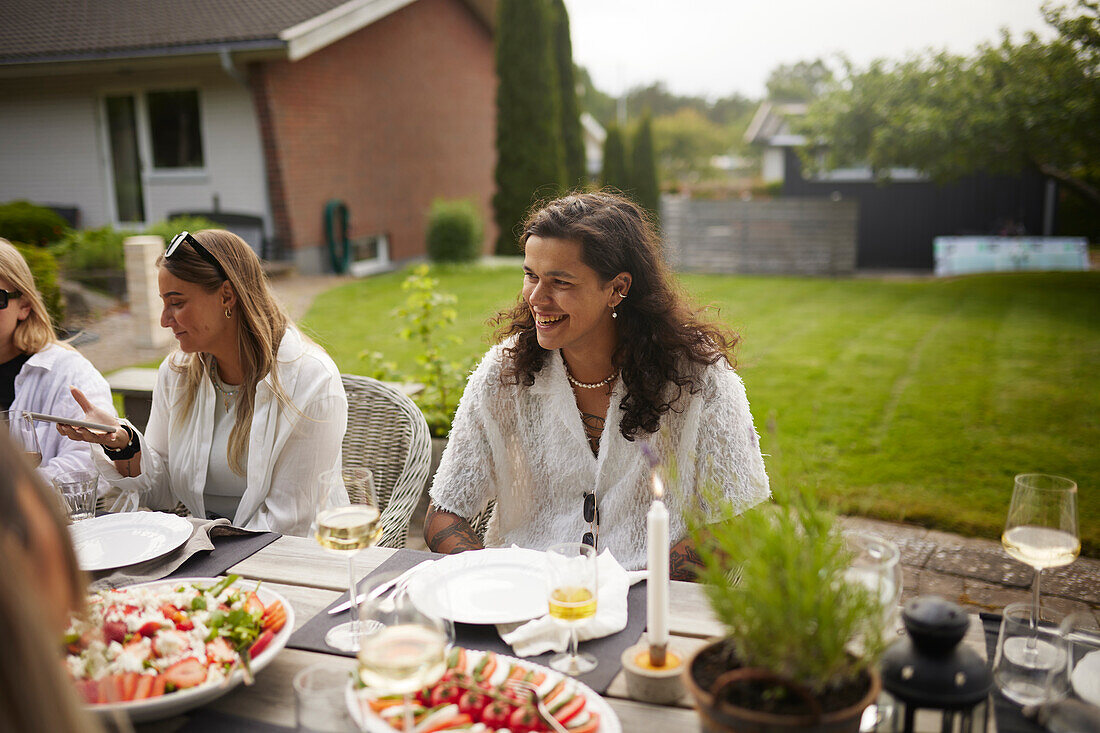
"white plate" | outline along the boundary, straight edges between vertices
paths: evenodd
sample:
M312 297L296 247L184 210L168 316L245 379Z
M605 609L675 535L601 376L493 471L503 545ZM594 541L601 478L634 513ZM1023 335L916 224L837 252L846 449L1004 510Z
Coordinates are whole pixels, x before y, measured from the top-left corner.
M194 526L185 518L172 514L157 512L130 512L104 515L74 523L69 528L79 565L84 570L88 572L119 568L161 556L183 545L191 536Z
M424 612L459 622L474 624L492 624L524 621L547 614L545 555L541 551L519 548L492 548L444 556L410 577L406 589L414 604Z
M393 733L393 729L378 715L365 704L365 690L357 689L353 678L346 688L345 699L352 719L364 733ZM574 680L579 692L586 697L586 709L599 715L600 723L597 733L622 733L622 727L613 709L599 694L580 681ZM541 671L549 677L559 678L563 675L542 665L497 653L498 662L518 664L529 669Z
M118 712L125 713L135 723L159 720L171 717L213 701L235 688L243 679L243 670L239 669L224 682L170 693L156 698L123 702L88 705L88 709L106 718ZM256 581L241 581L235 582L234 587L255 591L265 606L280 600L286 612L286 623L266 648L251 661L251 669L255 675L266 667L285 646L295 626L295 617L293 609L285 597L263 585L256 589ZM161 580L125 587L130 588L163 586L176 587L182 584L198 583L212 586L221 580L217 578L179 578L167 580Z

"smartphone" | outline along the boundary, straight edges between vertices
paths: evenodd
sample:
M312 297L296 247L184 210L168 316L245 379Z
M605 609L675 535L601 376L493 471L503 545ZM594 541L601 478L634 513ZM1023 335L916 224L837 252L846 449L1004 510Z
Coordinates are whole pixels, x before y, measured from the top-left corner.
M32 412L25 412L24 414L34 420L46 421L85 428L106 433L112 433L117 429L110 426L85 421L72 418Z

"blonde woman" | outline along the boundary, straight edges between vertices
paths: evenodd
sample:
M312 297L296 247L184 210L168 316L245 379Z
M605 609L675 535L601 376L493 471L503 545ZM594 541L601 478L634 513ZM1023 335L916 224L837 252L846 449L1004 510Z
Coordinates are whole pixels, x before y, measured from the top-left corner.
M140 505L168 509L181 500L194 516L225 516L241 527L305 536L319 507L349 503L343 486L320 486L320 474L339 465L347 417L347 402L337 368L327 354L298 331L275 300L254 252L237 236L221 229L179 233L159 260L158 284L163 305L161 325L172 330L180 348L160 365L148 427L144 435L124 422L114 433L103 435L67 425L57 429L72 439L103 444L92 452L103 476L122 492L115 509L130 509ZM89 420L118 425L107 411L73 390Z
M18 250L5 239L0 238L0 374L0 410L32 411L74 418L83 417L82 410L69 391L73 385L104 407L104 411L114 420L115 415L109 387L104 378L88 360L69 346L58 341L49 315L26 262ZM40 473L47 480L63 472L91 468L92 459L87 448L71 443L58 434L48 422L36 423L35 429L42 455Z
M82 608L85 588L83 575L79 572L57 501L15 449L8 437L0 435L0 561L5 571L0 573L0 638L4 638L0 664L0 731L56 731L60 733L101 730L100 725L82 710L73 687L58 658L59 640L67 625L69 614Z

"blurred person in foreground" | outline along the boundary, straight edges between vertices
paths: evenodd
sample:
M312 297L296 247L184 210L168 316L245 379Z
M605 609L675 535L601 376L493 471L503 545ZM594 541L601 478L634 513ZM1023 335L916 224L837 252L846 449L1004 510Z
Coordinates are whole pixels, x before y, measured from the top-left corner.
M172 330L180 348L160 364L148 427L144 434L125 422L107 435L60 424L58 430L72 439L102 444L92 453L104 479L122 492L113 510L130 510L141 504L156 509L171 509L181 500L194 517L227 517L237 526L306 536L318 509L349 503L345 488L336 484L321 486L321 474L341 465L341 446L347 422L347 400L337 368L329 356L296 329L271 291L256 254L239 236L223 230L205 230L194 233L180 232L157 262L159 291L163 304L161 325ZM119 425L103 406L74 391L89 420Z
M109 385L96 368L82 355L68 345L58 341L49 314L37 289L30 269L20 252L5 239L0 238L0 376L0 411L29 411L79 419L84 417L83 411L70 392L73 385L105 408L104 412L116 418ZM40 474L48 480L64 472L92 468L92 457L87 447L70 442L56 432L50 422L36 422L34 426L41 453Z
M627 198L607 193L584 193L557 199L528 216L520 242L524 252L522 293L515 308L498 316L500 342L490 350L467 383L432 490L424 537L433 551L452 553L484 546L469 522L494 500L496 509L485 533L485 544L545 549L558 542L581 541L610 551L627 570L646 566L646 515L652 499L649 465L636 441L648 441L657 457L678 467L679 478L664 497L670 508L671 575L676 579L693 579L699 559L683 517L683 510L702 508L707 519L718 520L718 511L702 498L710 486L739 513L769 497L769 485L743 384L731 365L736 336L701 319L680 293L663 258L658 236L642 210Z
M98 724L83 709L61 662L61 640L70 614L81 611L85 596L85 580L76 562L60 507L51 489L46 488L6 436L0 436L0 565L0 638L4 639L0 656L0 731L45 731L64 733L101 730Z

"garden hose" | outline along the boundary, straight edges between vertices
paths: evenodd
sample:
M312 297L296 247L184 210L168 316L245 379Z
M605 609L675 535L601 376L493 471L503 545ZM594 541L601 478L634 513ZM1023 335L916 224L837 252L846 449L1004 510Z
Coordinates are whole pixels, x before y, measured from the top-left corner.
M341 200L332 199L325 206L324 215L325 237L333 270L337 275L347 272L351 259L351 247L348 237L348 211L346 206Z

